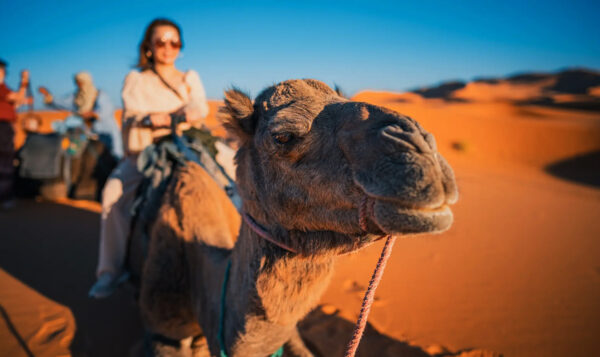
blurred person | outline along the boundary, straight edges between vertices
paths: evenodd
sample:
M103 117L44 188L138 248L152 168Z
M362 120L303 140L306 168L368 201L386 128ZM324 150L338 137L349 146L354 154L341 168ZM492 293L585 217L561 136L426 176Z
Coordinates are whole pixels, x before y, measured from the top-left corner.
M13 162L15 157L14 138L14 124L17 119L16 108L21 105L32 103L32 98L27 96L27 90L29 83L29 72L24 69L21 73L20 83L18 91L12 91L5 83L7 62L0 60L0 208L6 209L13 207L15 203L13 190L14 180L14 166Z
M124 266L132 216L130 212L135 198L137 189L143 178L136 165L137 155L154 141L170 133L171 113L185 113L187 122L179 124L177 131L189 128L190 124L196 127L201 126L203 119L209 111L204 88L198 73L192 70L182 72L174 65L183 46L182 32L178 25L168 19L157 19L148 24L139 47L137 69L126 75L122 91L123 107L123 133L125 152L125 157L114 170L103 191L99 255L97 271L97 280L89 292L90 297L103 298L113 293L119 282L127 277ZM149 128L146 123L151 123Z
M77 88L75 92L62 98L56 98L44 87L39 87L39 91L44 97L44 102L51 108L58 110L67 110L79 117L91 128L91 132L98 136L98 140L108 148L115 158L119 159L124 156L121 131L117 122L114 116L114 107L107 93L95 87L91 74L85 71L81 71L74 75L74 80Z

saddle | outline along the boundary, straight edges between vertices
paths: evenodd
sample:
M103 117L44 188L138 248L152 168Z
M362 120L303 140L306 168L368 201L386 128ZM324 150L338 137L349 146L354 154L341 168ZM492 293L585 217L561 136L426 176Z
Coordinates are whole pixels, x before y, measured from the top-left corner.
M24 144L17 154L19 161L17 187L18 195L27 197L39 195L49 199L69 197L69 198L99 200L101 191L111 171L116 165L116 160L102 141L79 130L73 129L62 133L41 134L37 133L29 133Z
M57 178L61 175L62 145L63 136L58 134L40 134L34 133L28 135L24 144L18 154L20 159L19 176L23 178L34 179L53 179Z
M159 211L163 196L177 168L185 166L190 162L194 162L202 167L228 195L239 211L241 207L241 199L238 194L235 183L215 160L217 152L213 145L215 138L209 135L201 138L208 138L208 144L204 139L200 140L198 136L194 137L171 134L160 139L140 153L137 163L138 169L144 177L139 187L130 213L133 217L130 232L126 265L130 275L129 280L135 287L139 286L143 266L147 253L150 240L150 227L155 220Z

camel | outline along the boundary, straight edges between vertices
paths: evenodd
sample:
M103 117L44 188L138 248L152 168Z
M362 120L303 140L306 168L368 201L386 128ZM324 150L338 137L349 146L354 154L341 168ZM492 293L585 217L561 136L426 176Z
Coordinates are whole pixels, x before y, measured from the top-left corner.
M384 108L343 98L325 84L316 80L286 80L262 91L254 101L237 89L227 90L220 117L229 133L237 138L236 171L238 189L243 201L241 216L226 195L200 166L192 163L176 171L166 191L156 219L151 229L151 239L143 270L139 300L143 322L152 335L150 347L155 355L269 356L284 346L286 355L312 356L300 338L296 325L317 304L331 277L336 259L340 254L357 251L387 234L406 235L444 231L451 226L453 218L450 206L458 197L453 171L437 150L434 138L413 119ZM260 230L279 242L281 246L262 238Z

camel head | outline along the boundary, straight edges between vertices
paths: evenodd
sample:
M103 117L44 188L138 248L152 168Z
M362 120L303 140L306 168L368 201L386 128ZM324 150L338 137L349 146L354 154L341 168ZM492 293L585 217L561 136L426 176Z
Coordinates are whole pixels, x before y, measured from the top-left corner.
M220 117L229 132L239 139L239 149L236 156L238 186L244 202L243 209L270 230L307 232L312 231L326 231L340 233L348 240L357 237L363 240L374 239L384 234L408 234L444 231L450 227L453 218L449 205L457 201L458 193L452 169L437 151L434 138L414 120L391 110L361 102L353 102L341 97L325 84L319 81L307 79L286 81L267 88L253 102L248 96L236 89L225 92L225 106L220 110Z

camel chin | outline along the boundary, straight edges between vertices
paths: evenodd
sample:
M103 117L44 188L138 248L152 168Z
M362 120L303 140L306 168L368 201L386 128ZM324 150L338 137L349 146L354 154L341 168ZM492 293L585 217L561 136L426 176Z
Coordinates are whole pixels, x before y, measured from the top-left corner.
M373 209L373 213L371 217L382 230L388 234L399 235L426 233L440 233L449 229L453 222L453 215L450 207L446 204L434 209L423 209L407 208L389 201L376 200Z

